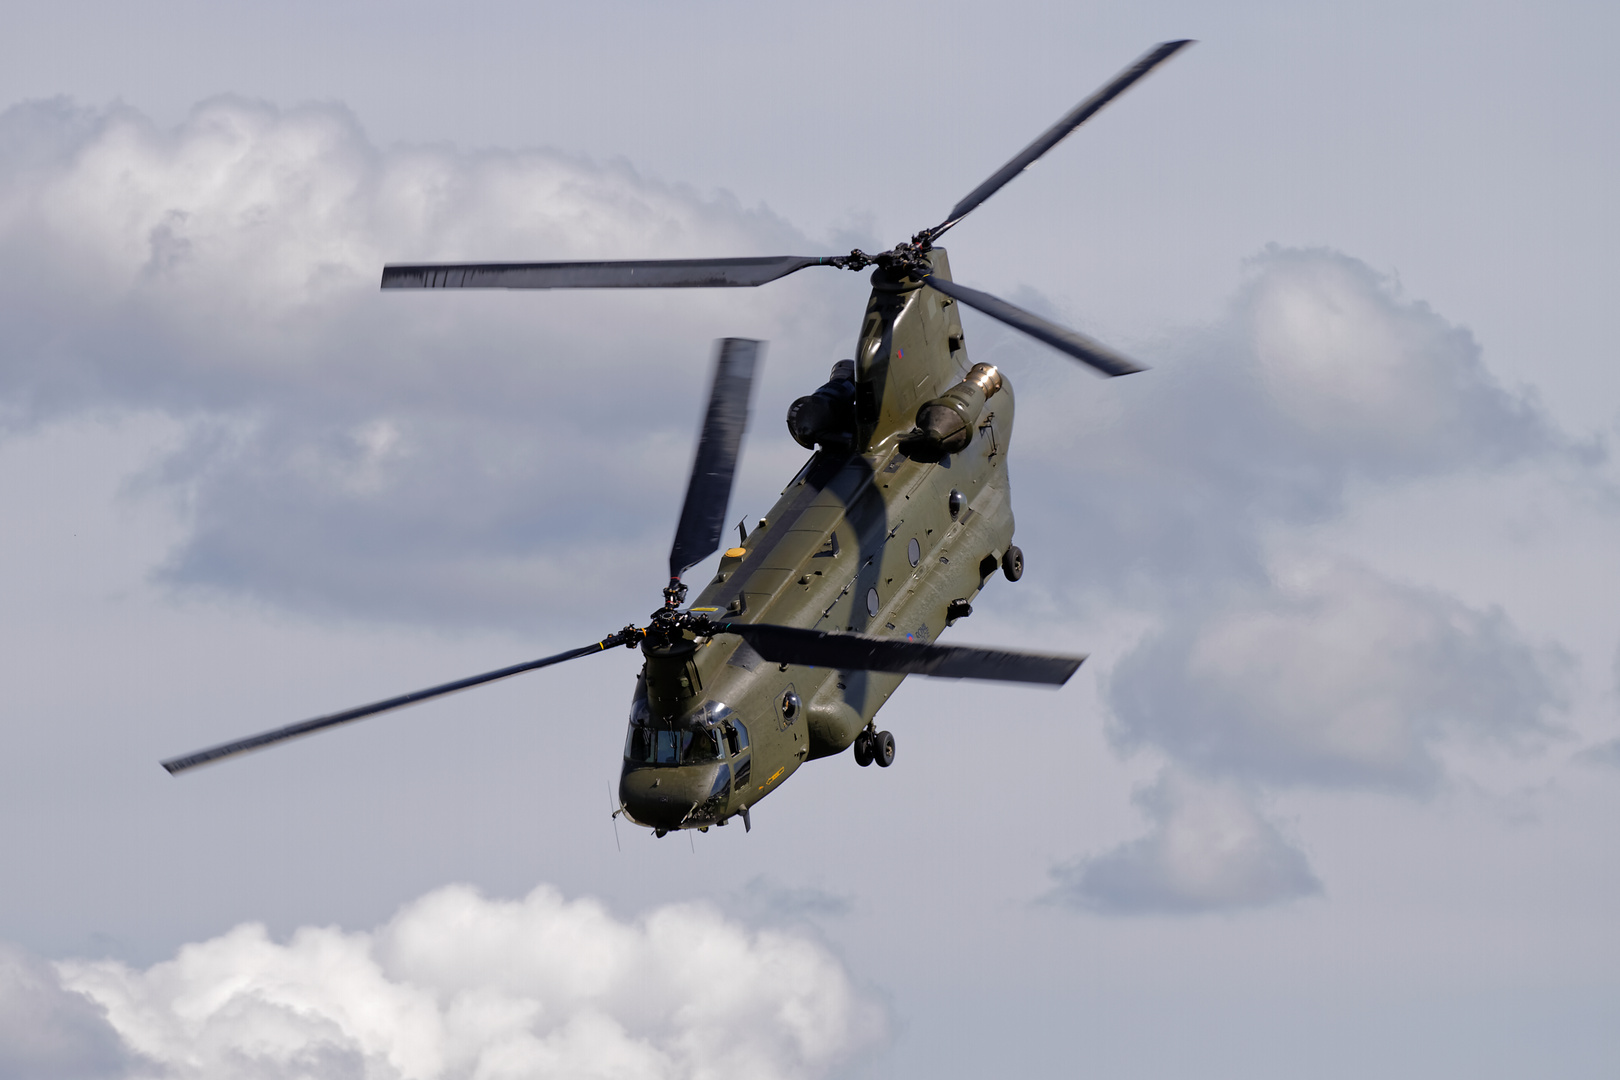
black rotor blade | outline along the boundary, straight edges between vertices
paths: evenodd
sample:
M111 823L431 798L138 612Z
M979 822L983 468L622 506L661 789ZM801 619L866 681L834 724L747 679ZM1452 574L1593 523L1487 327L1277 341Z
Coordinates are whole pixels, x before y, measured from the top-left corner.
M781 256L705 259L621 261L386 265L382 272L381 288L495 288L518 289L697 287L752 287L764 284L805 268L819 265L838 266L847 256L817 257Z
M599 642L540 659L481 674L352 709L296 723L164 761L161 765L172 775L232 756L270 746L291 739L470 688L601 651L633 640L627 629Z
M690 477L687 493L670 553L670 575L673 580L717 549L721 538L742 439L746 429L754 371L763 343L752 339L728 338L720 340L711 393Z
M987 293L929 274L922 278L931 287L1035 338L1085 363L1106 375L1116 376L1139 372L1144 368L1106 346L1080 333L1050 322Z
M935 240L1048 151L1070 133L1129 87L1178 51L1193 42L1188 39L1162 43L1146 53L1106 85L1083 101L954 206L946 220L929 231L928 240Z
M766 661L820 667L1052 685L1063 685L1087 657L932 644L904 639L885 638L853 633L834 633L767 624L727 623L718 624L718 631L742 636Z

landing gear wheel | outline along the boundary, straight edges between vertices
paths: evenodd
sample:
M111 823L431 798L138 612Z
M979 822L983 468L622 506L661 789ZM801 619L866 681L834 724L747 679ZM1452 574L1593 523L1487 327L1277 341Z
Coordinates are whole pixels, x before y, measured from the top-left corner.
M1020 548L1016 546L1009 546L1003 556L1001 562L1004 575L1009 581L1016 582L1021 578L1023 571L1023 554Z
M869 766L874 761L874 737L870 731L863 730L857 736L853 745L854 755L856 763L863 767Z
M895 755L895 739L889 731L879 731L873 739L873 758L880 767L888 767L893 763Z

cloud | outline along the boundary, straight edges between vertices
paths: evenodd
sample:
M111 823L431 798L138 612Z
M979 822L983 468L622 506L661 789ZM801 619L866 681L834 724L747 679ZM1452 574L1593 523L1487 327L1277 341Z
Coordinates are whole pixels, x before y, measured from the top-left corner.
M636 565L655 583L691 451L709 339L726 332L768 337L821 373L854 331L853 300L813 274L774 289L545 294L383 295L377 269L387 260L640 257L814 250L800 233L767 211L554 152L375 146L341 106L287 108L221 97L167 129L126 108L83 110L63 101L29 103L0 114L0 238L11 255L0 271L0 429L87 415L152 412L174 421L174 445L139 469L133 490L175 500L184 530L157 576L172 588L220 590L322 615L537 629L557 610L634 610ZM976 359L1007 359L1041 403L1020 417L1019 488L1066 493L1049 517L1072 550L1063 609L1123 608L1159 623L1108 683L1118 746L1153 746L1187 771L1271 787L1310 784L1426 793L1441 779L1446 741L1476 737L1514 746L1543 732L1560 701L1558 654L1526 644L1506 616L1348 566L1279 584L1301 532L1342 516L1353 489L1598 455L1559 432L1530 392L1499 386L1473 337L1355 258L1327 250L1270 248L1254 260L1225 317L1140 350L1156 370L1057 396L1041 392L1069 370L1025 340L969 329ZM755 425L750 454L799 451Z
M625 164L601 165L545 150L461 152L447 147L376 147L340 106L280 108L228 97L203 103L178 128L163 129L127 107L86 111L61 100L17 106L0 115L0 334L8 348L0 374L0 427L32 425L85 413L156 412L183 423L175 449L143 473L143 489L177 499L189 530L162 572L171 585L247 592L289 607L391 619L532 626L536 611L619 587L626 558L656 555L671 529L698 419L711 339L726 332L788 340L815 356L817 375L859 317L827 318L832 274L772 289L545 294L383 294L376 285L384 261L760 254L805 250L806 239L769 213L645 178Z
M87 996L64 988L49 965L9 946L0 943L0 1078L23 1080L87 1080L123 1076L133 1060L102 1009Z
M1273 791L1299 787L1386 791L1421 798L1445 781L1447 748L1482 744L1519 751L1544 743L1566 701L1571 658L1563 649L1528 642L1501 608L1479 608L1318 550L1321 529L1347 517L1353 494L1465 474L1598 464L1602 444L1573 441L1553 424L1530 391L1505 389L1491 376L1475 338L1358 260L1331 250L1270 248L1250 263L1248 280L1216 325L1163 339L1153 370L1072 404L1078 416L1060 430L1040 424L1024 455L1053 487L1061 467L1065 529L1081 555L1067 584L1069 607L1129 610L1155 627L1103 677L1111 741L1126 752L1151 748L1172 763L1164 778L1139 798L1153 825L1147 835L1112 851L1055 867L1061 899L1098 911L1194 912L1269 903L1320 891L1307 861L1256 808Z
M1352 484L1384 485L1472 470L1494 470L1555 457L1596 458L1598 446L1574 443L1559 431L1530 392L1505 390L1492 376L1472 335L1404 294L1396 283L1350 256L1323 249L1273 248L1251 261L1248 279L1215 325L1178 331L1136 348L1153 370L1097 386L1062 373L1062 396L1055 395L1051 361L1015 338L991 337L992 351L1005 354L1016 379L1028 375L1052 418L1021 420L1019 466L1041 490L1062 490L1068 533L1086 556L1072 583L1078 599L1096 598L1158 608L1239 581L1262 584L1269 576L1265 544L1278 531L1319 524L1342 514Z
M811 886L788 886L763 875L755 875L736 892L736 903L754 919L763 922L792 922L815 918L839 918L849 915L855 909L852 897Z
M1501 389L1482 362L1480 347L1468 330L1448 323L1422 302L1405 298L1395 283L1354 259L1330 251L1272 248L1257 262L1257 273L1236 307L1252 351L1258 384L1294 440L1325 464L1370 477L1387 478L1502 465L1557 445L1559 439L1532 396Z
M369 933L305 927L278 944L259 925L244 925L211 940L184 946L173 959L141 971L110 961L60 963L62 984L100 1005L125 1047L148 1058L156 1075L213 1080L319 1076L433 1080L456 1077L738 1078L796 1078L823 1076L882 1034L875 1006L858 996L842 966L822 948L803 937L772 930L751 931L702 906L662 907L632 922L618 920L593 900L568 901L546 886L517 901L488 900L465 886L440 889L407 905L387 924Z
M1577 756L1580 761L1592 764L1620 768L1620 738L1615 738L1594 745L1583 750Z
M1058 884L1048 898L1057 903L1106 914L1192 914L1266 906L1321 893L1321 886L1302 851L1256 808L1253 792L1231 782L1213 783L1193 778L1178 770L1166 769L1153 785L1138 792L1134 800L1151 822L1147 834L1103 854L1085 857L1055 867L1052 873Z
M1522 640L1501 610L1474 610L1443 594L1392 582L1363 568L1341 565L1278 589L1236 593L1228 602L1185 614L1128 655L1111 674L1107 694L1115 719L1110 733L1121 747L1153 746L1201 773L1273 784L1368 788L1420 794L1431 790L1442 774L1438 748L1452 738L1517 746L1551 731L1549 716L1564 702L1559 678L1568 660L1559 650L1536 649Z
M709 339L726 332L773 338L773 362L815 357L814 372L846 347L857 318L832 274L761 289L385 296L376 285L385 261L776 253L818 247L770 212L559 153L373 145L347 110L323 104L286 109L219 97L168 129L127 108L81 109L62 99L17 106L0 115L0 336L9 344L0 375L0 428L110 411L155 411L182 423L175 448L142 472L140 490L175 499L187 529L159 574L170 586L244 593L320 614L534 629L548 611L629 598L625 567L643 562L655 573L690 457ZM1569 447L1530 396L1495 384L1472 337L1357 260L1327 250L1270 249L1252 263L1250 277L1220 325L1177 335L1151 350L1156 369L1071 405L1077 422L1046 426L1019 458L1043 482L1057 466L1088 555L1080 591L1133 600L1266 576L1259 535L1271 525L1317 522L1339 510L1347 484L1505 465ZM1017 376L1063 363L1025 340L987 336L985 357L1029 353ZM770 453L795 452L777 432Z

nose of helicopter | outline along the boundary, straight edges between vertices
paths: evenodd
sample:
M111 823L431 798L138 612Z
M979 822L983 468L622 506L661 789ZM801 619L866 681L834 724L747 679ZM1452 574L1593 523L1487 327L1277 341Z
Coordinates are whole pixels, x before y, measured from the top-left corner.
M692 822L694 809L711 797L717 770L715 766L685 766L639 767L627 766L621 777L619 799L627 815L634 822L657 829L675 829Z

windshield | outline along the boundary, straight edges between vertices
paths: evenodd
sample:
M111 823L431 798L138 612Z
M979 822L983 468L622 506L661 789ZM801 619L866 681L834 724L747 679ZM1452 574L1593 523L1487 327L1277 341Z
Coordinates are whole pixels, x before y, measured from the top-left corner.
M681 729L658 722L651 717L644 697L638 696L632 705L625 755L629 761L650 764L673 765L717 761L724 756L732 733L731 710L719 701L706 701L689 716ZM746 746L746 732L741 736Z
M721 758L720 744L714 732L706 729L688 731L633 725L630 729L625 755L628 760L645 763L673 765L714 761Z

